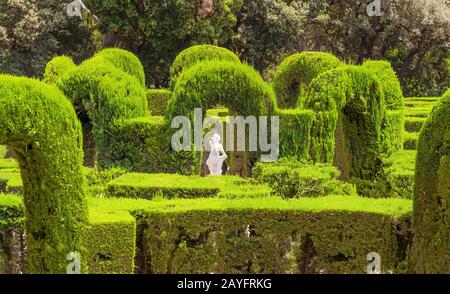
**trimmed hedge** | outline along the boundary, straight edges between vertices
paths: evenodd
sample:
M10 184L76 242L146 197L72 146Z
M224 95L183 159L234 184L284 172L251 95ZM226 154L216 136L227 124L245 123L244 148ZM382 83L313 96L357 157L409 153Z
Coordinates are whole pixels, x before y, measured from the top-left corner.
M448 273L450 266L450 259L449 255L450 249L449 237L450 223L449 205L450 199L450 187L449 183L450 173L450 89L435 106L421 131L418 144L418 150L416 162L415 179L414 208L413 220L414 240L411 255L411 268L414 273Z
M386 113L385 119L383 119L382 124L382 153L388 156L398 151L403 149L404 139L405 122L405 118L403 109L401 110L392 111L388 110Z
M225 61L211 61L198 63L182 73L179 77L171 99L168 104L166 112L167 121L170 123L173 118L180 115L193 117L194 108L203 108L204 114L207 109L219 105L226 106L233 113L245 116L252 115L266 115L275 111L276 103L276 99L271 87L264 82L259 73L249 66Z
M8 145L13 151L20 164L21 174L24 185L25 227L27 234L27 246L28 250L27 271L31 273L64 273L66 269L66 255L73 251L83 252L80 239L84 225L87 221L87 207L85 201L85 188L82 170L82 140L81 127L71 104L57 89L42 82L25 78L19 78L6 75L0 75L0 141L0 145Z
M59 56L54 58L49 62L47 64L45 70L44 77L43 81L49 84L54 84L58 78L59 78L65 73L76 67L75 63L73 62L72 58L65 56Z
M116 161L120 160L117 154L116 140L112 135L123 120L131 118L149 115L148 106L145 89L141 86L137 80L123 71L114 67L111 63L105 62L100 52L97 56L85 62L73 70L64 75L58 80L57 85L71 101L74 105L77 113L82 113L87 112L90 122L93 127L92 131L95 139L95 143L98 153L98 163L100 167L105 168L112 166Z
M276 198L230 200L224 199L174 200L154 203L151 208L143 207L133 213L137 219L138 227L145 228L138 240L141 261L139 268L142 273L220 273L234 274L257 273L366 273L368 264L367 257L368 252L377 252L383 257L382 266L383 272L404 272L406 247L409 243L408 225L411 208L411 201L388 199L375 200L356 197L329 196L318 198L305 198L286 201Z
M152 199L161 196L167 198L197 198L220 197L228 198L249 197L263 197L270 196L270 189L265 185L260 185L252 181L233 176L214 177L186 176L175 174L146 174L130 173L122 176L108 183L108 191L110 197L136 198Z
M426 118L418 117L407 117L405 121L405 131L413 133L416 132L420 132L421 129L426 120Z
M377 76L380 81L383 92L384 92L385 102L387 110L402 110L404 107L404 99L400 83L390 63L390 62L382 60L369 60L363 63L363 67L368 69Z
M305 95L309 83L320 74L344 64L339 59L330 53L318 52L310 52L306 51L304 52L295 54L288 57L280 64L273 78L272 85L276 94L279 108L294 108L298 106L299 98Z
M309 110L288 109L284 110L279 110L278 112L280 123L279 129L280 151L280 157L294 157L298 159L308 159L309 155L310 133L311 127L315 118L314 112Z
M356 177L366 180L374 180L382 168L382 153L383 145L388 144L383 139L387 140L388 136L383 134L382 124L386 115L382 88L377 78L368 70L363 67L353 66L346 66L323 73L311 82L304 104L305 109L312 109L316 115L311 131L310 157L315 162L334 163L342 173L342 179Z
M238 64L240 63L239 57L237 56L231 51L225 48L212 45L196 45L188 48L179 53L172 64L170 68L170 88L174 89L178 78L182 72L188 69L194 65L199 62L210 61L215 60L220 61L227 61L232 62Z
M110 48L102 50L93 57L93 59L105 61L111 63L115 67L123 71L131 76L136 78L143 88L145 85L145 76L144 69L140 61L137 56L130 52L122 49L116 48Z
M164 115L167 105L167 104L170 99L172 95L172 92L168 90L162 89L150 89L148 90L147 91L147 97L149 108L151 113L156 116L160 116Z
M403 146L404 150L417 150L417 146L419 135L419 133L413 133L405 132L404 135L404 142Z
M336 167L326 164L319 164L313 165L299 162L292 158L283 158L274 163L257 163L253 170L253 177L262 183L266 183L271 187L274 194L279 195L284 198L315 197L330 195L356 195L356 188L351 184L337 180L340 174Z
M399 198L412 199L413 197L414 180L415 166L416 150L402 150L394 154L385 161L385 172L387 179L389 196L392 197Z

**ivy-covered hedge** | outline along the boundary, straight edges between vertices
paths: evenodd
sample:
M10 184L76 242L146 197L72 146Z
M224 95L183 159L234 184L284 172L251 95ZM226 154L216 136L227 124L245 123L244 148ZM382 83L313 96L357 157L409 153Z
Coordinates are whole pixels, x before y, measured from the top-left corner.
M44 82L48 83L49 84L54 84L58 78L62 76L63 74L76 67L75 63L73 61L70 57L64 56L59 56L54 58L49 62L47 63L44 75Z
M279 110L277 114L279 117L279 147L281 157L295 157L298 159L309 159L309 146L311 138L310 130L315 118L314 112L308 110L286 109L284 110Z
M165 113L168 101L169 101L172 95L172 92L168 90L164 89L151 89L147 90L147 96L148 104L151 114L157 116L163 116Z
M383 136L382 124L386 115L383 93L379 80L368 70L363 67L353 66L345 66L325 72L312 81L303 104L304 108L313 110L316 115L311 131L310 155L314 162L333 163L338 166L344 179L355 177L367 180L373 180L378 174L382 168L382 141L390 136Z
M278 107L283 109L288 108L293 108L297 107L299 102L298 99L305 94L308 86L311 81L320 74L344 64L339 59L331 54L322 52L310 52L307 51L295 54L288 57L280 64L273 79L272 84L276 94L278 103Z
M66 269L66 256L73 251L82 251L81 240L81 233L87 220L87 207L85 201L85 189L82 171L82 142L81 127L74 110L67 98L57 89L42 82L31 79L0 75L0 141L0 145L8 145L13 151L20 164L21 174L24 186L25 228L27 235L27 247L28 251L27 272L34 273L63 273Z
M448 273L450 266L450 244L449 240L450 218L450 211L449 207L450 199L450 103L450 89L435 106L420 133L416 163L415 177L414 206L413 222L414 236L411 258L412 271L418 273Z
M108 167L112 165L119 159L116 153L115 139L112 135L115 131L119 123L126 119L137 117L146 116L150 114L147 101L145 89L139 83L137 79L127 74L123 71L113 66L111 62L103 60L106 58L100 52L93 58L85 62L76 68L63 75L57 82L58 86L74 105L76 111L80 114L87 113L89 119L92 126L92 130L98 155L98 164L102 167ZM113 60L111 51L107 51L108 60ZM117 59L122 60L122 53L120 53ZM123 60L128 60L129 54Z
M315 197L330 195L356 195L356 188L351 184L338 180L340 173L337 168L328 164L319 164L313 165L300 162L292 158L283 158L274 163L257 163L253 170L253 177L262 183L266 183L271 187L273 194L279 195L284 198Z
M278 198L229 200L223 199L174 200L156 203L150 208L142 208L133 213L137 218L138 228L144 228L142 235L138 236L140 268L142 273L304 273L367 273L367 253L376 252L382 256L382 271L399 273L404 271L406 254L406 247L409 243L408 226L411 205L410 201L391 199L375 200L349 196L345 197L330 196L318 198L304 198L286 201Z
M199 62L216 60L229 61L235 63L240 63L239 57L229 50L225 48L211 45L196 45L188 48L179 53L172 64L170 68L170 88L174 90L178 78L182 72L188 69L194 65Z
M172 97L168 104L166 112L166 117L169 123L175 117L181 115L193 118L193 113L195 108L203 108L203 112L217 105L227 106L231 112L244 116L253 115L266 115L275 111L276 105L276 100L273 91L270 86L265 83L257 71L249 66L225 61L211 61L198 63L182 73L177 80Z

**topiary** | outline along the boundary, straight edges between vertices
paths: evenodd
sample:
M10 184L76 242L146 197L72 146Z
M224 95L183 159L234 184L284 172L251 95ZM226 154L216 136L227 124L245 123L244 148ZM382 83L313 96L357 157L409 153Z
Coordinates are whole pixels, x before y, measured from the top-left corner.
M415 179L413 225L414 236L410 259L411 270L416 273L448 273L450 262L449 257L450 245L449 241L450 219L449 209L450 195L450 92L449 89L441 100L437 103L421 131L418 144L418 151L416 161Z
M377 76L380 81L384 94L385 98L385 102L387 110L402 110L404 107L404 99L400 83L391 65L388 61L380 60L368 60L362 65L368 69Z
M308 86L311 81L320 74L324 72L344 64L339 59L330 53L318 52L310 52L307 51L295 54L288 57L282 62L278 68L272 81L272 85L276 94L279 108L295 108L299 103L298 99L305 94Z
M90 62L92 60L103 60L111 63L115 67L134 77L138 80L142 87L145 87L145 76L144 69L139 59L132 53L128 51L122 49L116 48L107 48L109 49L104 49L98 53L91 59L86 62Z
M59 77L70 70L76 67L75 63L73 61L70 57L64 56L59 56L54 58L49 62L47 63L44 75L44 82L48 83L49 84L54 84Z
M231 51L225 48L220 47L211 45L196 45L188 48L179 53L172 64L170 68L170 88L174 89L178 78L183 71L186 70L194 65L199 62L206 61L217 60L228 61L236 63L240 63L239 57L237 56Z
M152 114L157 116L160 115L164 115L167 104L170 99L172 95L172 92L168 90L164 89L151 89L147 90L147 96L149 108Z
M356 177L368 180L373 180L381 170L382 164L381 144L382 140L382 123L386 111L384 103L383 92L379 81L370 71L362 67L354 66L346 66L331 70L320 75L311 82L304 103L304 108L315 111L316 117L312 126L311 133L310 156L315 162L334 163L342 172L342 178Z
M27 271L31 273L65 273L67 264L66 257L70 252L79 251L83 257L83 250L80 239L87 220L87 206L85 198L85 190L84 179L82 172L82 140L81 127L71 104L56 88L35 80L4 75L0 75L0 141L0 145L8 145L13 151L20 165L24 189L25 221L26 239L28 255L27 262Z
M77 113L81 114L87 112L89 119L93 126L92 131L95 139L95 143L98 153L98 162L101 167L108 167L112 165L116 159L115 140L112 135L119 122L125 119L149 115L147 100L145 90L136 79L115 67L110 63L105 61L101 58L95 57L82 65L64 75L58 80L57 85L70 100L74 105Z
M195 108L203 108L203 113L210 107L217 105L222 105L228 107L231 112L242 115L262 115L274 112L276 106L275 97L273 92L269 85L264 82L259 73L249 66L225 61L210 61L200 63L183 72L178 79L175 89L166 109L166 116L168 123L176 116L182 115L192 117Z

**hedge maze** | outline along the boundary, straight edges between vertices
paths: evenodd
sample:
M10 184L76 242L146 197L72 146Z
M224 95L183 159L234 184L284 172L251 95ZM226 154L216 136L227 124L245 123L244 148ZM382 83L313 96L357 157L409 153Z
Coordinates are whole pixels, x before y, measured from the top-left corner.
M68 253L76 251L81 253L83 272L96 273L366 273L368 252L381 254L383 273L449 273L450 127L450 91L442 97L404 97L395 73L388 62L370 60L361 65L349 65L329 53L304 52L285 58L269 82L228 49L208 45L190 47L179 54L171 66L170 89L146 89L143 67L136 55L121 49L105 49L77 66L68 56L57 57L48 62L43 81L0 75L0 273L61 273L66 271ZM214 178L203 175L206 152L198 150L176 152L171 148L172 118L179 116L193 117L195 108L201 108L203 116L214 115L224 124L232 116L279 116L279 160L269 163L261 162L258 152L229 152L229 175Z

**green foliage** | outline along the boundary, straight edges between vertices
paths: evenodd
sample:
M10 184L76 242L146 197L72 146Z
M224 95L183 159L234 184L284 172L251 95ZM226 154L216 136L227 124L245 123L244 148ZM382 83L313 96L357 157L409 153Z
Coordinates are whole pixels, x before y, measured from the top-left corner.
M95 57L86 61L82 64L61 77L57 82L58 86L74 105L76 111L80 114L87 113L88 121L93 126L92 130L98 154L98 163L100 167L109 167L118 159L117 154L113 152L116 148L115 143L115 139L112 135L115 131L119 123L126 119L131 118L149 115L148 105L145 90L139 83L138 80L115 67L110 62L106 62L102 56L102 51ZM131 59L131 55L127 54Z
M116 48L107 48L109 49L104 49L95 55L93 58L97 60L103 60L111 63L115 67L136 78L143 87L145 87L145 78L144 69L139 59L132 53L128 51L122 49Z
M27 271L33 273L64 273L66 269L66 257L69 252L76 251L83 252L80 240L81 233L87 220L87 208L85 202L85 187L82 173L81 128L72 106L68 100L55 88L35 80L4 75L0 76L0 145L7 145L11 147L20 164L22 178L24 185L25 229L27 233L28 264Z
M419 133L413 133L405 132L404 135L404 141L403 148L406 150L417 150L417 146L419 135Z
M75 63L73 61L70 57L64 56L58 56L49 61L46 66L43 81L49 84L54 84L59 77L70 70L76 67Z
M309 110L286 109L284 110L279 110L278 113L280 121L279 131L280 149L280 156L285 157L295 157L298 159L307 159L309 155L310 131L312 125L315 117L313 112Z
M299 104L299 99L306 94L306 91L308 86L312 80L322 73L342 65L342 62L332 54L321 52L310 52L307 51L295 54L288 57L279 65L272 82L273 87L277 97L278 105L281 108L296 108Z
M176 83L177 79L182 72L188 69L194 65L199 62L210 61L227 61L239 64L240 62L239 58L231 51L225 48L220 47L211 45L196 45L188 48L179 53L172 64L170 68L170 88L174 90Z
M420 132L421 129L426 120L426 118L420 117L407 117L405 121L405 131L406 131L411 133Z
M378 80L370 71L362 67L352 66L346 66L323 73L311 82L304 103L304 108L313 110L317 115L311 130L310 156L314 162L333 163L341 170L343 179L357 177L362 179L373 180L381 170L382 160L382 143L383 137L389 137L383 135L382 124L386 114L382 89Z
M402 110L388 111L387 110L385 118L382 122L382 148L381 152L389 156L397 151L402 150L404 142L405 118L403 108Z
M396 75L391 65L388 61L380 60L369 60L364 62L363 66L370 70L374 74L377 76L380 81L382 89L384 93L385 102L387 110L402 110L404 107L404 100L401 87Z
M104 170L95 169L91 170L86 173L86 177L88 188L89 195L98 197L102 197L106 195L106 187L107 183L120 176L126 173L125 169L114 167L116 168L112 168Z
M157 116L161 116L165 114L165 109L166 111L167 104L170 99L172 95L172 92L168 90L162 89L151 89L147 90L147 98L149 107L151 114Z
M257 72L253 69L246 65L223 61L210 61L206 62L198 63L185 72L179 77L171 99L168 104L166 112L166 117L168 122L178 115L184 115L192 118L193 114L194 108L203 108L204 113L207 109L218 105L227 106L232 113L236 113L244 116L251 115L266 115L275 111L276 104L275 96L270 86L266 84Z
M316 197L330 195L356 195L356 190L353 185L337 180L340 173L335 167L327 164L319 164L313 165L300 162L295 160L295 158L283 158L274 163L257 163L253 170L253 176L262 183L266 183L272 188L272 192L285 198Z
M6 154L7 150L7 147L3 145L0 145L0 159L4 158Z
M416 150L402 150L394 154L385 161L385 172L387 179L388 185L388 190L392 195L392 197L399 198L413 199L414 176L415 168Z
M448 187L450 170L450 163L448 159L450 155L450 89L436 105L422 129L419 137L415 176L414 205L413 223L414 235L413 245L411 253L411 268L414 273L447 273L450 266L448 256L449 248L449 209L450 195Z
M122 176L108 183L108 187L109 197L141 198L150 199L160 196L167 198L199 198L218 197L229 198L252 197L261 197L270 196L270 189L265 185L259 185L252 181L233 176L214 177L214 176L205 177L195 176L184 176L176 174L144 174L130 173Z
M193 174L198 163L196 156L193 152L186 151L174 152L170 149L171 130L163 117L157 116L149 116L147 117L141 117L125 120L119 124L114 133L115 146L114 153L117 154L115 163L129 170L139 172L159 173L164 172L170 173Z
M238 274L249 273L365 273L367 265L367 252L375 251L383 255L383 272L399 272L399 266L405 257L403 253L405 249L401 242L406 239L404 233L408 227L408 215L411 210L411 201L382 199L377 200L348 196L330 196L317 198L304 198L286 201L276 198L246 199L233 200L221 199L208 199L161 201L153 201L152 208L141 207L138 211L134 212L139 226L146 228L141 239L145 262L141 270L145 273L228 273Z

